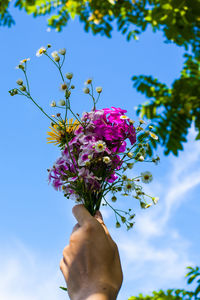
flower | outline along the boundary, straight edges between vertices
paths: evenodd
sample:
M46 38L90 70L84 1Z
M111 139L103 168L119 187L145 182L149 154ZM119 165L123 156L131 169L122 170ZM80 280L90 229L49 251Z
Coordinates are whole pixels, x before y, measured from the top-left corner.
M149 134L153 139L158 140L158 136L155 134L151 132L149 132Z
M83 89L83 91L85 94L89 94L90 90L87 86L86 88Z
M109 164L111 161L110 157L106 156L103 157L103 162L107 164Z
M120 119L125 119L123 120L129 119L127 116L123 115L122 116L121 114Z
M60 58L57 51L53 51L51 54L55 61L58 62L60 61Z
M153 178L152 174L148 171L141 173L141 179L143 183L150 183L153 179Z
M61 99L59 102L60 107L61 106L65 106L66 103L65 100Z
M60 49L59 52L61 55L65 55L66 53L66 49L64 48L62 49Z
M98 92L100 94L102 91L102 87L96 87L97 94Z
M132 182L128 180L125 185L124 187L124 191L126 192L130 192L134 190L135 186L134 182Z
M64 82L65 83L62 83L60 87L61 91L64 91L68 89L68 84Z
M73 73L66 73L66 75L65 75L67 79L71 80L73 77Z
M30 58L26 58L20 61L21 64L28 62L26 61L30 61Z
M102 152L106 149L106 145L104 141L100 140L96 143L95 143L94 147L96 151L100 153L101 152Z
M128 152L127 155L130 159L131 158L133 157L133 153L132 152Z
M69 124L67 120L66 121L66 129L64 126L60 121L59 124L60 125L55 124L50 127L49 127L51 131L50 131L46 133L50 136L47 137L47 143L53 143L56 145L62 144L62 141L65 145L65 133L67 133L70 137L71 135L73 136L75 130L79 127L79 123L76 119L73 123L73 119L69 119Z
M57 51L53 51L51 54L51 55L53 58L58 55L58 52Z
M86 84L91 84L92 83L92 79L90 78L88 78L85 83Z
M19 85L23 85L23 80L21 79L19 79L15 82Z
M39 57L46 52L46 51L45 47L40 47L42 48L38 49L37 53L36 51L36 56Z

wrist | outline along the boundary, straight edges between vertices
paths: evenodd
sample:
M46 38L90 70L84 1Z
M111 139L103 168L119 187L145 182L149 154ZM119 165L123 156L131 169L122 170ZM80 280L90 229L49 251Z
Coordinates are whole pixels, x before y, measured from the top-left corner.
M77 296L71 299L74 300L116 300L119 290L117 290L110 286L102 286L99 288L95 287L95 288L91 290L91 289L88 288L88 289L79 293L79 295L75 295Z

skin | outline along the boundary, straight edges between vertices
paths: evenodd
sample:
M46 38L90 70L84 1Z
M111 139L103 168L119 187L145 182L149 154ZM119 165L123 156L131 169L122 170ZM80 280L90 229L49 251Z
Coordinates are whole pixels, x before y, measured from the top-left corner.
M76 224L70 237L69 245L64 248L63 255L60 264L60 268L64 276L67 285L69 296L71 300L112 300L116 299L118 293L122 283L123 277L119 255L117 246L111 237L99 211L96 213L95 217L92 217L83 205L76 205L73 209L73 213L78 223Z

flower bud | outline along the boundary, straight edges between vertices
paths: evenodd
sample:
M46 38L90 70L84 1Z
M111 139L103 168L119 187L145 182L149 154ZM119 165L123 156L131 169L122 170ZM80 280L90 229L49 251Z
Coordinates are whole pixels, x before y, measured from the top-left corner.
M83 91L85 94L89 94L90 90L87 86L86 88L83 89Z
M68 87L69 86L65 83L62 83L60 87L62 91L66 90Z
M56 102L54 101L52 101L50 105L52 106L50 107L56 107Z
M65 106L66 103L65 100L64 101L63 99L59 101L59 105L61 106Z
M24 70L24 65L23 64L19 64L17 68Z
M71 89L75 89L75 86L73 85L71 85Z
M132 163L127 163L127 167L130 169L132 169L134 164Z
M144 161L144 156L141 155L138 159L140 161Z
M121 220L124 224L126 222L126 218L123 216L121 216Z
M98 92L100 94L102 91L102 87L96 87L97 94Z
M26 91L26 86L22 85L20 88L21 91Z
M47 48L51 48L51 44L47 44Z
M110 199L114 202L116 202L117 198L118 197L114 196Z
M120 228L121 226L119 222L117 220L116 224L116 228Z
M66 53L66 49L64 48L62 49L60 49L59 52L61 55L65 55Z
M19 79L15 82L19 85L23 85L23 80L21 79Z
M90 78L88 79L87 79L85 83L87 84L91 84L92 83L92 79Z
M131 158L133 157L133 153L132 152L128 152L127 155L130 159Z
M54 57L54 59L57 63L58 62L60 61L60 57L58 55Z
M73 77L73 73L66 73L66 75L65 75L67 79L71 80Z

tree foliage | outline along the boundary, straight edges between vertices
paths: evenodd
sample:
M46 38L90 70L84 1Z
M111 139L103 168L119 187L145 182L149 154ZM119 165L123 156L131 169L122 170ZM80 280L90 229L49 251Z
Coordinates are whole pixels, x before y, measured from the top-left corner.
M150 101L138 106L137 113L141 115L141 117L145 117L154 121L157 133L160 139L160 143L165 146L165 154L169 154L171 152L176 155L178 154L178 150L183 150L183 143L186 142L187 133L193 121L197 132L196 140L200 140L200 61L193 56L189 55L185 55L186 60L180 78L175 80L171 88L164 84L159 82L158 79L152 78L152 76L134 76L132 79L137 90L145 95L146 97L151 99ZM151 146L156 146L156 143Z
M200 64L200 0L100 0L16 0L14 6L24 10L35 17L45 15L49 15L48 20L48 26L60 32L66 24L77 15L83 24L86 31L90 30L95 34L99 34L111 37L113 28L117 27L118 31L125 35L128 41L132 39L137 40L139 35L146 30L149 25L154 32L162 30L166 43L174 43L178 46L184 47L185 51L189 51L190 55L186 54L186 60L182 71L179 78L174 81L171 88L151 76L146 76L142 75L133 77L134 85L137 89L151 99L149 102L139 106L137 112L142 116L152 120L157 127L157 132L160 138L160 143L165 147L165 154L172 153L177 155L179 150L183 150L183 142L187 142L187 133L193 122L198 133L196 139L200 139L199 83L200 79L199 62ZM11 26L15 23L9 12L9 8L10 0L1 0L0 9L0 26ZM152 154L155 143L151 145L149 154Z
M189 291L182 289L169 289L166 291L161 290L159 291L154 291L153 290L152 295L148 295L144 296L142 293L137 296L130 297L128 300L199 300L200 298L200 272L199 267L191 268L193 267L188 267L189 271L186 275L187 279L187 283L189 284L193 283L196 278L196 286L194 290L195 291Z

